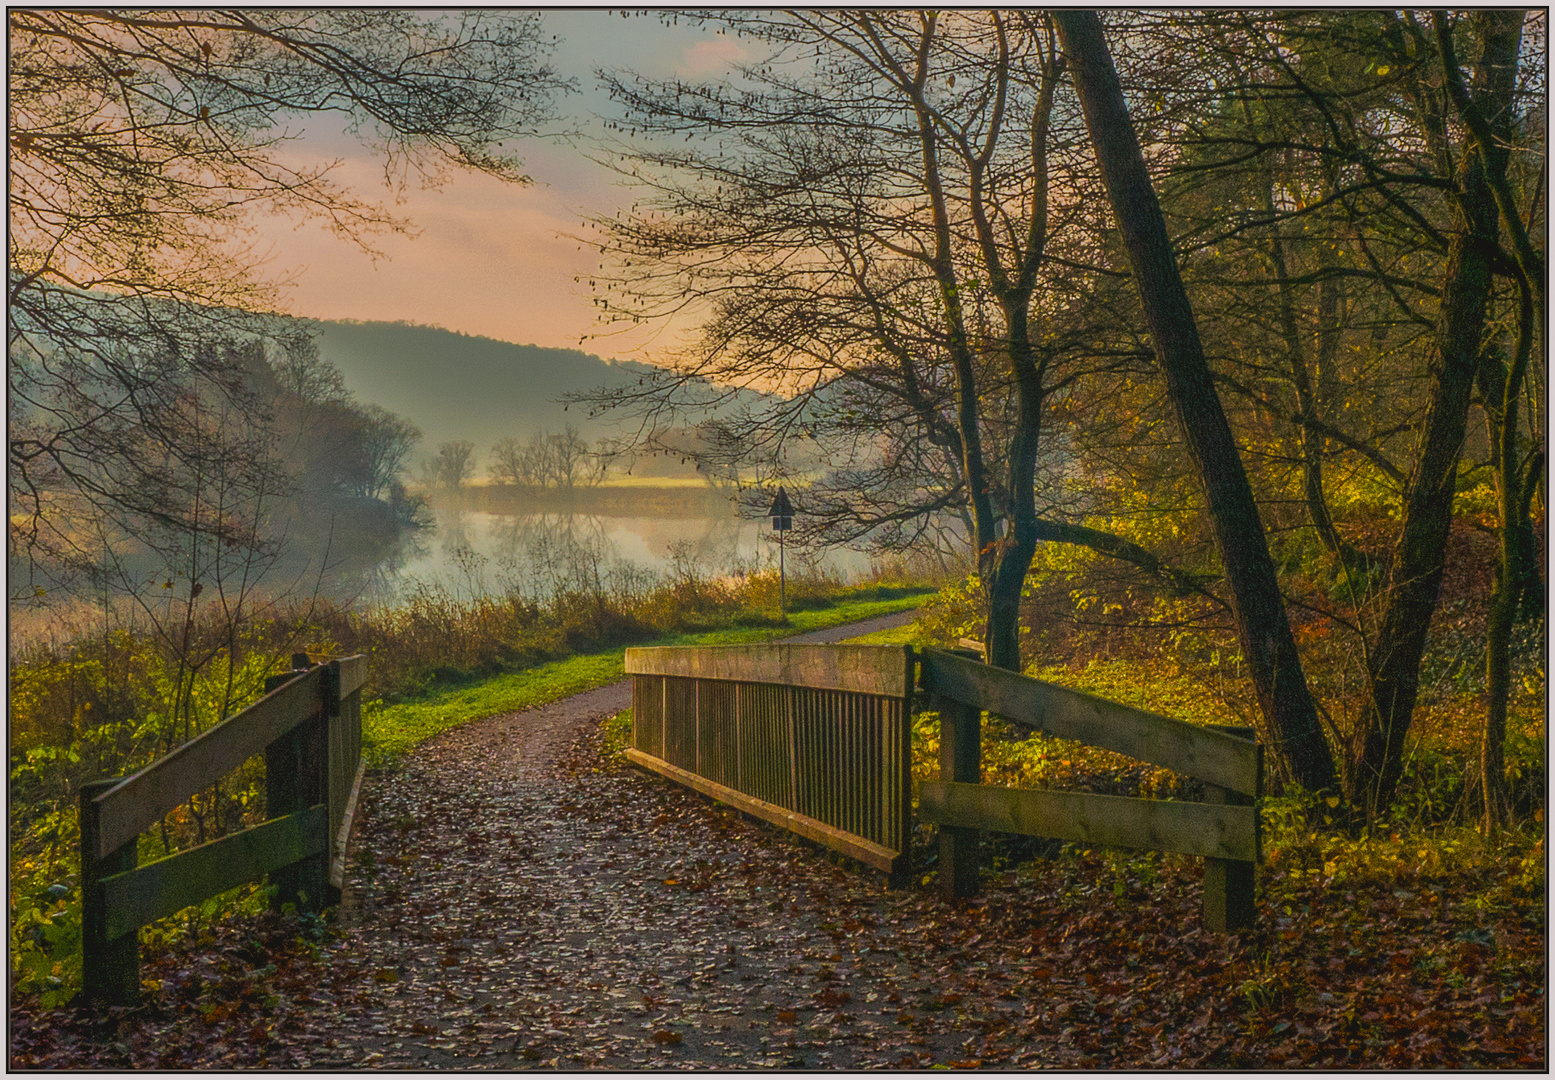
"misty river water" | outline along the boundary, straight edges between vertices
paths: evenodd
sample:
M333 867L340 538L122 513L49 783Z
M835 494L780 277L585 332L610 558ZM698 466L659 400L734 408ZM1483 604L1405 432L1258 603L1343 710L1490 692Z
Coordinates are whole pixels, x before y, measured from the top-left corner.
M742 520L733 516L615 516L603 514L550 512L498 513L435 506L431 526L407 538L396 557L379 567L362 599L390 605L405 600L420 585L438 586L464 598L515 591L540 599L579 581L579 576L597 574L603 583L626 576L664 575L689 571L705 579L777 565L778 546L768 520ZM870 560L864 553L839 549L823 554L819 567L850 578L869 570ZM802 563L788 550L788 567L794 571Z

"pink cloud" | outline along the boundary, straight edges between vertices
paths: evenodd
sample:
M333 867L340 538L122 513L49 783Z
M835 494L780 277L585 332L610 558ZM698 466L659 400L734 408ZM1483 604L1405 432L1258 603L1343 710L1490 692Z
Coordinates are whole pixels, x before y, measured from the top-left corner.
M677 74L686 77L703 76L723 71L739 61L747 59L749 55L745 48L736 40L730 37L718 37L698 41L685 50L681 61L676 68Z

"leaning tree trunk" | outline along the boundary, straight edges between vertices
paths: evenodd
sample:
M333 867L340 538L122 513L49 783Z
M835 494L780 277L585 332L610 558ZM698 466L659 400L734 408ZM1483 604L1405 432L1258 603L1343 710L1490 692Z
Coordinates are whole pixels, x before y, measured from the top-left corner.
M1293 779L1312 792L1328 789L1336 782L1334 766L1298 656L1252 491L1213 382L1164 222L1097 15L1089 11L1061 10L1054 13L1105 186L1126 247L1159 362L1205 494L1212 524L1230 588L1241 647L1250 670L1260 708Z
M1390 805L1402 772L1405 742L1418 694L1419 671L1439 594L1456 490L1457 467L1464 440L1472 388L1480 360L1492 284L1491 258L1498 245L1498 209L1479 148L1471 141L1458 168L1456 209L1441 297L1429 397L1416 464L1405 491L1403 524L1393 553L1381 626L1369 657L1370 705L1358 730L1348 796L1375 814ZM1510 117L1524 14L1497 12L1481 15L1480 54L1474 75L1475 100L1484 115Z

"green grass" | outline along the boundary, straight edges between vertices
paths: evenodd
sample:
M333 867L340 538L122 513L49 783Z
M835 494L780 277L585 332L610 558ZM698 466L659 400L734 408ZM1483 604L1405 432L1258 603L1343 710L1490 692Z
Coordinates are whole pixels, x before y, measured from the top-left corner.
M861 644L890 645L902 645L917 644L921 632L916 624L910 623L903 626L880 631L850 639L848 643Z
M436 691L417 701L388 705L366 702L363 718L363 752L371 768L390 767L421 742L451 728L487 716L531 708L607 684L623 677L624 647L601 653L575 656L530 669L498 675L477 684ZM878 600L844 601L826 609L791 613L789 626L732 628L699 633L669 635L644 644L655 645L720 645L756 642L799 634L916 608L929 594ZM862 640L875 641L878 634Z

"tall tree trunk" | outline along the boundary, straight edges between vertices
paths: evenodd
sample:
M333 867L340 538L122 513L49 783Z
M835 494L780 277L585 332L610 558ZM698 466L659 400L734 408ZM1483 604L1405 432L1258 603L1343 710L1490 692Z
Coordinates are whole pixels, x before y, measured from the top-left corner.
M1430 396L1415 467L1404 492L1404 518L1393 554L1381 627L1368 659L1372 700L1358 732L1349 782L1351 800L1376 814L1391 802L1401 774L1404 748L1418 694L1419 668L1438 599L1472 387L1479 362L1492 286L1491 259L1497 248L1498 209L1478 147L1470 142L1458 167L1455 227L1450 240L1431 373ZM1522 13L1493 12L1480 14L1480 52L1474 76L1475 97L1485 115L1509 119L1521 37Z
M1025 240L1011 275L999 259L992 220L984 207L986 155L974 155L970 163L972 215L991 287L1003 311L1007 332L1006 343L1016 390L1017 418L1010 442L1008 467L1009 521L991 581L987 582L989 605L985 637L987 662L993 666L1019 671L1019 603L1040 536L1035 499L1035 466L1040 442L1046 360L1032 344L1030 310L1037 274L1045 253L1048 225L1048 138L1050 118L1058 76L1056 56L1043 64L1041 84L1030 127L1034 191ZM1007 50L999 14L993 14L1001 43L1001 79L1007 67Z
M1299 660L1251 488L1213 382L1161 212L1098 18L1090 11L1061 10L1054 12L1109 200L1122 233L1159 362L1201 482L1232 597L1240 641L1262 713L1292 778L1310 791L1326 790L1335 783L1334 767Z
M1505 778L1504 746L1511 685L1511 637L1527 572L1521 533L1529 527L1528 511L1542 454L1536 451L1520 464L1517 446L1518 400L1532 350L1534 311L1533 291L1524 279L1521 284L1517 348L1510 367L1493 351L1487 351L1478 370L1482 404L1486 419L1498 496L1500 547L1487 619L1485 655L1486 661L1487 702L1480 749L1480 788L1482 795L1482 829L1489 836L1504 827L1510 815L1510 797Z

